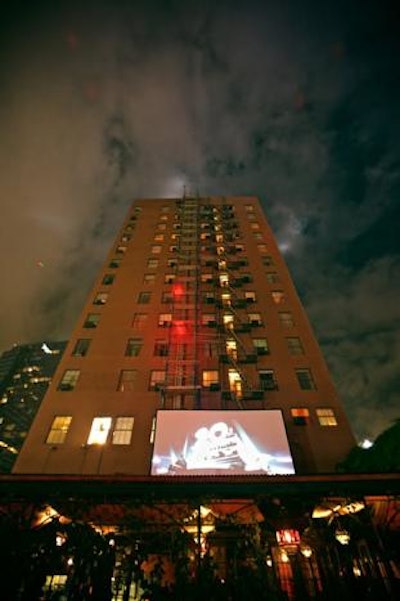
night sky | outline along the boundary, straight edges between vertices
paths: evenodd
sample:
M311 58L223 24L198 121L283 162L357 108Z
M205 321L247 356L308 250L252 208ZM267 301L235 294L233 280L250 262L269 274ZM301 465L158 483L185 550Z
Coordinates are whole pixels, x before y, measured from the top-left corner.
M395 2L366 0L230 2L226 0L194 1L86 1L13 2L2 13L0 29L0 80L1 260L0 352L16 343L68 338L95 275L133 197L181 196L184 187L201 194L259 195L286 258L358 438L374 437L400 416L400 245L397 231L400 221L400 15Z

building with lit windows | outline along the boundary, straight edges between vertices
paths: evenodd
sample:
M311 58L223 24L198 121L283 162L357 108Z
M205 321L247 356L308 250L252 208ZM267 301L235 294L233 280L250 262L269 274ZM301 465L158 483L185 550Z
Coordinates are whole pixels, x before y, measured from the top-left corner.
M285 474L330 473L355 443L318 345L258 199L217 197L213 198L185 198L181 200L147 199L133 204L99 274L75 328L56 375L15 466L16 473L85 474L229 474L236 473ZM206 436L214 450L205 451Z

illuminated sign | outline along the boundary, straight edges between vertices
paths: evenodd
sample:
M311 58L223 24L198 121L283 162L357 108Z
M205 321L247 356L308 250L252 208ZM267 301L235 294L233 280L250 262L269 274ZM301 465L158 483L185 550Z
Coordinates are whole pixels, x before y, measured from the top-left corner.
M281 411L277 410L234 411L208 410L200 411L166 410L157 412L157 421L151 469L151 475L232 475L255 474L271 475L295 473Z

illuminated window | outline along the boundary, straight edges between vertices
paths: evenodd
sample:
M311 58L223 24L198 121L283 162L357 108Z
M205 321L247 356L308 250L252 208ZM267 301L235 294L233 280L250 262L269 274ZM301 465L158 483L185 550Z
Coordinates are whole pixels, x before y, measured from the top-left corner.
M102 284L105 285L110 285L114 282L115 276L114 274L105 274L102 280Z
M247 303L252 303L256 302L256 295L254 291L245 291L244 293L244 297Z
M164 339L157 339L155 340L154 349L154 353L152 353L156 356L161 356L163 357L168 356L168 351L169 347L168 342Z
M306 408L292 408L291 411L291 415L293 419L293 423L297 425L305 425L308 423L309 419L309 410Z
M286 300L286 296L284 292L282 291L272 291L271 294L272 299L275 304L281 304L285 302Z
M156 242L160 242L164 241L164 234L159 233L161 234L156 234L154 237L154 241Z
M257 355L264 355L269 354L269 347L268 342L266 338L256 338L254 339L253 340L253 344Z
M164 370L152 370L150 376L149 388L150 390L154 390L165 384L166 375L166 371Z
M320 425L323 426L337 426L337 420L336 418L333 410L329 408L318 408L320 409L316 409L316 414Z
M100 320L100 314L95 314L91 313L87 315L87 316L83 326L85 328L96 328Z
M238 243L234 245L234 248L236 252L244 252L245 248L243 244Z
M58 390L63 391L70 391L75 388L79 378L80 374L80 370L74 369L67 369L64 373L62 378L58 386Z
M149 258L147 262L147 267L150 269L154 269L158 268L159 263L159 259L151 258Z
M143 345L143 342L141 338L130 338L127 343L125 354L127 356L138 356Z
M162 250L162 246L160 245L153 245L151 248L151 253L154 254L160 254Z
M293 317L291 312L279 312L279 319L282 326L286 328L290 328L294 326L294 322Z
M212 388L217 388L219 385L219 374L218 370L203 370L202 375L202 383L203 387Z
M150 285L154 283L155 281L155 274L144 274L143 281L144 284L150 284Z
M91 428L87 442L88 445L98 444L101 445L106 444L108 435L112 422L112 417L97 417L93 419Z
M172 284L174 281L176 277L176 275L174 274L166 274L164 277L164 282L167 284Z
M225 345L227 355L235 360L237 359L237 345L236 340L230 338L226 340Z
M229 285L229 278L228 274L223 274L219 275L219 282L221 287L228 287Z
M221 298L222 304L224 307L230 307L231 305L231 294L226 292L225 292L221 294Z
M257 231L256 231L254 232L253 233L253 237L254 239L259 241L263 239L263 236L261 232Z
M270 283L275 283L279 282L279 277L278 273L274 272L268 272L266 275L267 282Z
M230 392L234 394L236 398L241 398L242 396L242 381L239 372L238 372L234 369L229 369L228 375L229 387Z
M111 268L119 268L121 263L121 259L112 259L109 264L108 267Z
M51 427L46 440L46 444L60 444L64 443L72 420L72 416L56 416L53 420Z
M108 297L108 293L106 292L101 292L97 293L93 301L93 304L99 305L103 305L106 304Z
M91 341L90 339L78 339L76 342L75 346L72 353L73 356L82 356L80 357L86 356L87 353L89 349Z
M248 319L249 323L253 326L261 326L262 324L261 314L259 313L249 313L248 315Z
M299 385L302 390L312 390L316 389L316 388L310 369L302 368L304 369L299 369L295 370Z
M153 417L152 420L149 443L150 442L152 444L154 443L156 430L156 417Z
M260 228L260 227L259 223L254 221L255 222L250 223L250 228L253 230L259 230Z
M132 323L132 327L138 330L140 330L144 328L147 322L148 315L144 313L135 313L133 317Z
M118 245L116 249L116 253L119 254L125 254L127 250L127 247L123 245Z
M112 435L112 445L129 445L131 442L133 426L134 426L134 417L116 417L115 424Z
M169 327L171 326L172 318L172 314L170 313L162 313L159 315L158 324L159 326L164 327Z
M124 243L129 242L131 239L131 234L125 233L124 233L121 238L121 242Z
M137 299L137 303L140 304L147 304L150 302L151 298L151 292L145 291L141 292L140 292Z
M260 253L262 254L268 252L268 249L266 244L264 243L262 244L257 244L257 248Z
M245 208L246 212L254 212L254 205L248 204L244 206L246 207Z
M137 381L137 370L122 370L120 373L117 390L123 392L134 391L137 386L136 379Z
M274 370L269 369L265 370L259 370L259 378L260 386L262 390L278 390L278 385L275 376Z
M168 259L167 264L168 267L171 268L175 268L178 264L178 263L177 259Z
M303 355L304 351L300 338L296 337L288 337L286 339L289 352L292 355Z

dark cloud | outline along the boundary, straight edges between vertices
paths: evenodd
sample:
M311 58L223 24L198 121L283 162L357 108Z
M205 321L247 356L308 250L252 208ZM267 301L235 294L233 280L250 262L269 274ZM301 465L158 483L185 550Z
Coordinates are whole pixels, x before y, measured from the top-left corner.
M109 245L133 197L181 195L184 185L203 194L255 194L260 196L294 276L358 434L374 436L398 416L399 248L394 224L398 221L400 99L398 78L400 39L396 3L387 1L282 2L187 1L99 2L37 2L26 7L16 2L4 16L1 42L4 59L0 72L1 192L3 211L0 260L3 277L0 347L45 337L67 337Z

